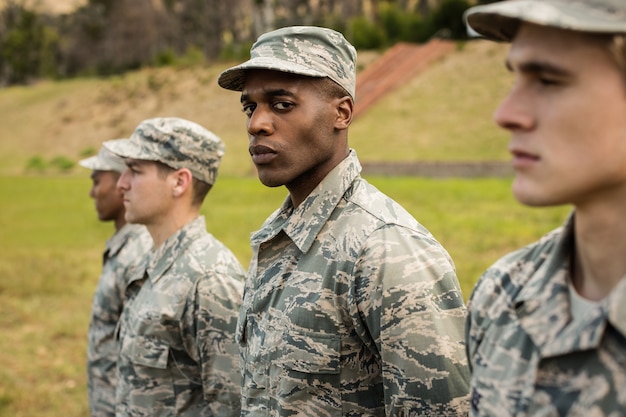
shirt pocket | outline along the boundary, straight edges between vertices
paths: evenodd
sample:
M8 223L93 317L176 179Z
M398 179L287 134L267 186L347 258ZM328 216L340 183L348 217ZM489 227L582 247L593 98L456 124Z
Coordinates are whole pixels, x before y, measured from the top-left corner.
M134 364L144 366L150 368L163 369L167 368L169 352L169 344L164 340L153 337L138 336L133 345L133 349L131 355L131 359Z
M281 408L290 410L308 415L322 414L334 416L341 415L340 354L341 338L337 335L295 331L291 329L282 332L282 341L270 355L270 372L269 379L270 383L271 397L279 403Z
M171 374L168 368L169 346L166 341L153 337L140 336L133 340L129 357L132 364L132 372L125 376L129 385L126 399L130 408L128 415L142 415L146 412L145 405L146 398L150 398L149 413L150 417L171 416L175 414L174 405L177 397Z
M299 372L313 374L339 374L340 370L340 342L341 340L339 335L307 332L300 332L292 330L286 330L282 336L284 344L280 344L278 349L274 353L272 360L287 369Z

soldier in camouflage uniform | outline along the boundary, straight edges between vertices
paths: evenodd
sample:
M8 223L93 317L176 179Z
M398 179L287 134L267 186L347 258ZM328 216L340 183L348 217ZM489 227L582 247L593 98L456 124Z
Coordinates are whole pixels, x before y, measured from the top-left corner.
M512 89L494 115L496 122L511 133L510 148L515 174L512 192L521 203L531 206L572 205L574 210L562 227L548 234L537 242L502 258L484 273L471 295L466 338L472 377L471 388L472 416L599 416L613 417L626 416L626 221L624 214L626 199L626 1L620 0L515 0L474 7L467 12L466 19L471 28L487 38L512 42L507 58L507 66L516 78Z
M126 223L122 192L116 187L117 180L126 169L125 161L102 147L97 155L80 161L80 165L91 170L92 185L89 196L94 199L98 218L102 221L113 221L116 233L107 241L103 257L102 272L93 298L88 336L87 364L88 395L91 417L111 417L115 415L115 380L117 353L117 344L114 337L115 331L124 303L124 294L129 272L148 250L152 244L152 240L144 225L134 225Z
M399 205L360 177L361 168L355 152L348 147L347 131L353 116L356 50L338 32L318 27L290 27L263 34L252 47L250 60L221 74L218 81L222 87L242 92L241 101L247 120L250 153L262 183L269 187L285 185L290 195L251 238L252 254L236 336L241 347L243 364L242 409L243 416L466 416L469 373L464 353L463 326L466 311L451 258L433 236Z
M202 202L214 183L224 149L222 141L211 132L193 122L176 118L158 118L142 121L129 140L107 141L104 145L113 152L125 158L128 169L117 182L124 194L127 220L146 225L154 241L154 248L132 277L126 292L128 299L118 327L119 353L116 416L235 416L240 414L240 377L238 348L234 341L234 333L243 287L245 272L231 251L206 231L205 219L200 213Z

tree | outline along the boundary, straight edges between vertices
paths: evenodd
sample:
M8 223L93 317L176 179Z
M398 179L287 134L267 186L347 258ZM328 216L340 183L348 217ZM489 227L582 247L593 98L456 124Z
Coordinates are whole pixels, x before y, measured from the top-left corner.
M252 33L254 40L263 33L273 30L275 23L275 17L273 5L271 0L253 0L252 2L253 28Z
M470 6L467 0L444 0L440 7L432 14L432 25L439 31L444 30L449 31L448 36L455 39L465 39L467 36L467 30L463 21L463 14Z
M25 83L42 75L44 70L50 75L54 75L58 45L56 41L55 32L46 28L42 17L22 4L15 1L9 0L6 5L0 12L0 84Z

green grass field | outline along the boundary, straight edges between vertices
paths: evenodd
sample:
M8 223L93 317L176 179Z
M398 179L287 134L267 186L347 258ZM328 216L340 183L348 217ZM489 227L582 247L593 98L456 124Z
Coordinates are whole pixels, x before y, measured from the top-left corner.
M88 194L90 183L86 172L84 177L0 177L0 234L0 330L3 336L0 340L0 417L77 417L87 415L85 367L86 337L91 298L99 273L102 246L112 232L112 225L98 221ZM548 230L559 225L568 213L568 208L544 209L523 208L511 198L508 179L434 179L375 177L368 180L398 201L433 233L449 251L455 262L466 299L481 271L504 253L531 242ZM245 266L249 260L248 236L285 198L284 188L269 189L261 185L256 178L222 177L209 195L204 207L209 230L232 249Z

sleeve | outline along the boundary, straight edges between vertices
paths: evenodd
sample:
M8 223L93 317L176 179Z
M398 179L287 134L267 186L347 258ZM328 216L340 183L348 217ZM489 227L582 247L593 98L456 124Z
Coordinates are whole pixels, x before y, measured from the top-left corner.
M209 403L210 416L240 416L241 378L239 348L235 340L235 331L242 294L242 284L243 270L238 263L230 267L218 268L212 271L204 278L199 281L197 286L194 317L196 330L195 347L200 369L205 400Z
M92 414L105 411L114 412L115 408L115 376L117 352L116 347L116 342L114 338L116 325L121 311L123 302L119 292L117 283L119 279L109 262L104 268L93 296L88 335L87 362L87 383L89 404Z
M87 383L89 404L93 415L105 411L113 413L115 407L115 393L116 365L118 352L115 338L116 330L125 301L125 292L127 283L142 267L142 248L137 245L135 241L129 238L125 243L114 250L107 249L104 255L105 260L101 276L92 299L91 317L88 332L87 363Z
M528 272L539 268L546 257L542 255L542 251L536 251L537 246L529 245L502 257L487 269L479 278L473 290L468 303L468 315L465 326L466 354L471 371L475 366L477 353L490 326L496 321L502 323L504 318L500 316L510 310L513 300L525 285L527 280L532 275ZM526 265L530 261L531 269Z
M358 310L379 353L382 366L386 416L465 416L468 411L469 370L467 364L464 340L465 307L453 264L448 254L432 236L394 225L389 225L378 230L369 237L355 267Z
M480 306L482 297L481 294L484 284L489 278L489 269L479 279L468 302L468 313L465 328L466 354L470 371L471 372L474 368L473 363L475 355L482 340L484 333L485 317L483 314Z

